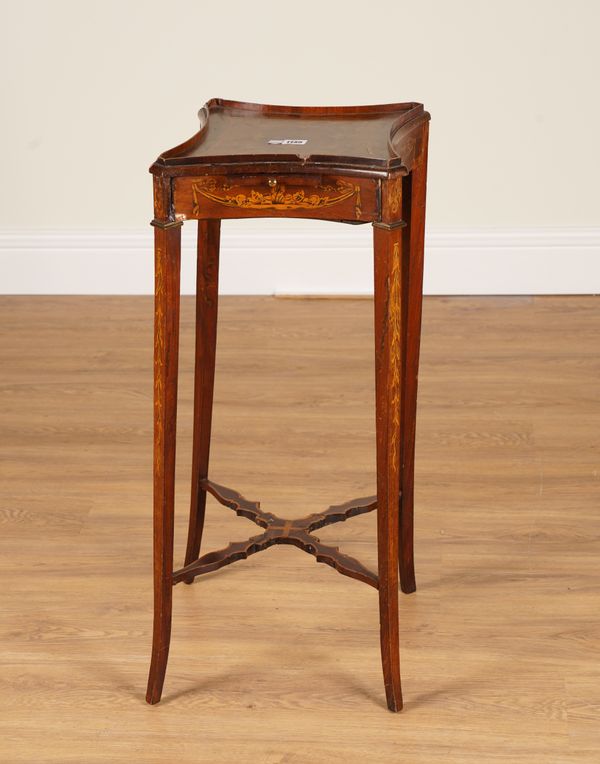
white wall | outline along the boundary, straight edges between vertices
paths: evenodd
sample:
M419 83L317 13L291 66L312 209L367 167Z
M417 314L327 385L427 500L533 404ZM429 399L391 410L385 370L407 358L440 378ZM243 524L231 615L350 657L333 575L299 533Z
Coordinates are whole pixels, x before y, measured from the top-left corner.
M462 292L600 291L600 215L598 190L600 115L598 92L600 3L593 0L404 0L271 2L176 0L160 3L153 0L23 0L5 4L0 34L2 182L0 186L0 291L111 291L123 291L123 278L107 273L107 262L119 263L129 292L149 288L148 222L151 216L151 179L146 170L157 154L195 132L197 107L213 96L277 103L341 104L420 100L432 113L428 221L430 240L427 291ZM298 243L309 258L318 263L320 224L277 226L262 220L263 224L231 223L224 244L224 291L248 291L250 282L239 276L249 259L242 250L246 233L263 262L265 278L252 291L341 291L339 267L319 280L307 278ZM366 291L368 232L339 225L322 246L329 252L352 250L344 262L344 282L351 291ZM274 250L292 258L278 285L268 278Z

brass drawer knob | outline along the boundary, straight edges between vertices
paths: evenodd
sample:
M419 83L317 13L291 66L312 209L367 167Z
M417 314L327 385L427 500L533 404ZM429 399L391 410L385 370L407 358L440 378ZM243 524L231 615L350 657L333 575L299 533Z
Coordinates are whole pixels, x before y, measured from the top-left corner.
M276 187L277 185L277 179L273 178L268 178L268 186L272 188Z

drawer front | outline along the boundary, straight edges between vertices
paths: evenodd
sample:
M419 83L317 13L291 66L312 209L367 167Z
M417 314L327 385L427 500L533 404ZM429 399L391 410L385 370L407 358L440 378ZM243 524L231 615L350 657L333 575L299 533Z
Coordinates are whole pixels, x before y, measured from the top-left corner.
M174 194L175 214L191 218L297 217L306 217L356 221L367 221L376 219L378 212L378 180L337 176L249 175L221 176L213 175L175 178Z

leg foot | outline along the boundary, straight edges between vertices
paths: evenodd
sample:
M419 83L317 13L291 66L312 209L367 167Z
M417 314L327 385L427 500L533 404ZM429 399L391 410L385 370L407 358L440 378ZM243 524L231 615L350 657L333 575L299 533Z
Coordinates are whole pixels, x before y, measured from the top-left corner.
M173 545L177 388L179 328L180 226L165 228L155 228L155 323L154 346L154 617L152 654L146 700L153 705L160 700L167 665L171 628L173 573Z
M200 220L198 229L197 258L196 331L194 393L194 413L191 498L188 536L184 567L196 561L199 557L205 515L206 493L201 482L208 477L208 470L213 399L217 326L219 253L220 235L220 220ZM189 585L194 581L192 577L183 580Z
M416 426L418 373L421 327L423 278L428 124L426 124L420 153L410 175L403 179L402 215L408 224L403 233L403 275L402 298L403 332L403 368L401 490L399 528L399 565L401 588L404 593L411 593L416 590L413 539L415 439Z
M146 698L147 703L153 705L158 703L161 698L168 658L170 635L170 624L168 632L163 634L162 645L153 647Z
M398 596L398 555L400 468L401 443L400 438L402 356L402 325L401 300L402 288L401 229L389 230L374 228L375 279L375 342L376 392L378 560L381 653L387 703L390 710L399 711L402 707L399 653Z

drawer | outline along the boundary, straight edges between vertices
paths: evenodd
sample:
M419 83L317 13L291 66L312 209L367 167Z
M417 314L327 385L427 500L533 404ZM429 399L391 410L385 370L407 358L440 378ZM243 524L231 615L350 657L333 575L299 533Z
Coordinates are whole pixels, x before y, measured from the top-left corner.
M379 212L378 181L374 179L342 176L308 175L290 175L283 174L227 175L208 175L196 177L180 177L175 179L174 196L175 214L187 218L300 217L356 221L368 221L376 219Z

